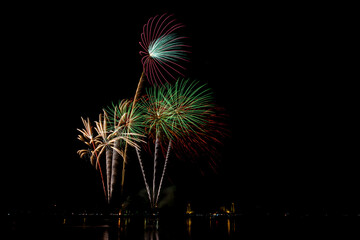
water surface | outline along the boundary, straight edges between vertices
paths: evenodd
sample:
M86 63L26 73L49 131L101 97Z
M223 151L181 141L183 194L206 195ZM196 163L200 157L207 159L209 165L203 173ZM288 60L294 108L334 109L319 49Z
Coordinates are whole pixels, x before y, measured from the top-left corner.
M75 217L62 218L56 217L10 219L8 222L9 239L75 239L98 240L125 240L129 239L133 240L138 239L150 240L183 239L201 240L206 239L237 239L243 234L245 229L242 229L242 220L237 218L227 218L194 217L172 218L160 219L140 217L110 217L112 218L79 216Z

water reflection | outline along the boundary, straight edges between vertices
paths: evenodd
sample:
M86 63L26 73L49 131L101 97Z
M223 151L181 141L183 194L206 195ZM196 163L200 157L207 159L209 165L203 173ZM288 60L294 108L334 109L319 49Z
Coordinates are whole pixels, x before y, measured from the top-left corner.
M157 218L144 218L144 230L151 229L157 229L158 231L159 225L159 219Z
M73 236L77 236L81 238L86 236L86 240L118 240L137 239L152 240L179 239L182 237L186 237L183 239L205 239L209 240L220 239L232 239L240 233L236 233L236 223L239 223L238 219L234 218L216 217L196 217L192 216L178 221L176 220L165 220L152 217L144 218L119 217L106 219L80 218L76 221L73 219L66 219L64 218L60 220L65 229Z
M109 229L107 228L105 228L103 234L102 240L110 240Z
M159 240L159 231L156 229L147 229L144 233L144 240Z
M233 233L235 232L235 220L233 219L229 219L231 218L227 219L227 231L229 236Z
M130 218L120 218L119 216L117 223L117 229L118 227L119 231L123 232L126 232L128 225L130 222Z
M187 232L189 237L191 237L191 229L192 221L191 217L188 217L186 220Z
M159 219L157 218L144 218L144 240L159 240Z
M209 231L212 232L217 232L221 231L226 232L228 237L231 237L236 231L236 218L228 218L222 219L210 217L209 222Z

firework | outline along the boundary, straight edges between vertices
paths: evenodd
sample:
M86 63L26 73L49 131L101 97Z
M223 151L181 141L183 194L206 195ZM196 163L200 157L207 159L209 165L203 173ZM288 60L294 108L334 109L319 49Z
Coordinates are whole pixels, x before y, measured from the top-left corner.
M178 80L174 85L166 84L162 86L154 86L146 90L147 94L146 98L142 98L142 108L144 112L145 121L144 119L146 133L151 138L155 140L155 149L153 167L153 171L152 206L155 207L158 201L164 175L172 146L172 141L175 140L175 143L179 143L178 139L182 139L191 138L191 136L197 136L205 133L209 117L213 114L212 94L210 89L204 85L200 85L197 81L183 80ZM159 156L160 142L168 140L168 147L166 153L165 161L158 189L156 189L156 172Z
M141 35L141 41L139 43L143 50L139 52L142 57L141 61L143 66L143 70L148 80L152 84L156 83L159 84L166 82L168 78L176 79L176 76L181 75L183 76L182 72L185 68L181 65L183 61L188 61L187 55L190 51L186 50L189 46L183 43L185 38L177 34L177 30L184 27L184 25L180 23L175 23L176 21L172 15L163 14L163 15L150 18L147 23L143 27L143 31Z
M112 133L112 137L115 137L123 135L130 134L134 138L142 138L143 129L143 114L139 111L139 107L136 103L135 105L132 100L122 100L117 104L113 104L105 109L108 121L108 131Z
M191 133L204 132L205 130L203 126L207 123L209 117L213 112L213 97L210 88L206 88L206 84L200 85L198 81L182 80L178 80L175 84L167 87L166 98L167 104L171 106L171 115L169 119L173 135L173 138L179 138Z
M115 151L114 145L114 141L116 141L109 136L111 135L109 132L107 128L107 116L105 113L104 116L101 114L99 114L99 121L94 123L96 124L95 130L97 131L98 135L95 139L95 140L97 144L97 148L94 150L99 152L99 157L101 156L105 149L106 155L106 170L107 184L107 188L108 204L110 201L110 195L111 177L111 173L112 167L111 169L112 161L112 147Z
M166 91L164 100L169 107L171 113L168 119L168 122L171 130L171 134L168 146L162 175L160 181L158 193L155 202L157 204L161 190L164 175L169 157L170 151L174 144L176 149L181 147L176 145L182 141L188 141L188 143L195 138L199 138L199 136L204 135L209 136L208 127L209 119L213 112L214 105L212 104L213 99L211 90L204 85L200 85L199 82L187 80L179 80L173 85L166 86ZM197 149L199 144L194 144L193 147Z
M78 135L78 139L83 142L89 147L93 147L93 151L89 148L80 150L77 152L81 157L90 156L90 161L94 166L94 158L96 155L96 166L100 172L105 196L109 204L114 190L114 186L116 181L118 161L120 156L124 158L124 152L123 148L125 143L137 149L139 148L138 142L143 142L141 134L135 132L135 129L139 127L137 119L130 109L131 109L132 102L125 100L116 105L113 104L113 108L109 108L108 112L112 113L110 118L104 109L103 114L99 114L99 121L95 121L97 137L93 135L92 127L89 119L85 120L82 117L82 121L84 125L84 129L77 129L82 134ZM105 151L106 155L106 187L100 163L100 158Z
M147 181L147 180L145 172L143 165L143 162L141 156L141 150L140 148L136 148L137 157L139 162L140 167L142 174L146 189L150 203L151 204L152 204L151 199L151 195L149 185Z
M91 151L91 154L90 159L93 165L94 165L93 160L94 155L96 156L96 160L97 166L99 170L102 182L105 197L107 197L107 196L103 175L99 160L99 158L95 150L96 149L92 129L89 118L85 120L81 117L84 127L86 128L82 129L77 129L81 134L82 135L78 135L78 139L83 142L87 145L93 148L94 151ZM83 150L79 150L77 153L82 157L89 153L89 149L85 149Z
M130 120L126 120L126 111L120 116L119 124L116 120L110 121L107 113L104 109L104 114L99 114L99 120L96 124L95 130L97 131L98 135L95 139L98 147L94 150L99 152L99 158L105 150L106 158L106 165L108 197L108 201L109 203L112 195L113 186L112 180L115 179L117 174L116 169L117 163L113 164L113 151L124 158L124 151L121 146L125 146L125 143L135 148L139 148L137 142L141 142L141 135L137 133L130 132L129 127L131 124L126 125L126 123L134 120L130 116ZM120 105L119 109L126 109L126 101L124 105ZM109 127L108 124L110 122L116 123L114 125ZM114 165L115 169L112 169Z
M216 172L220 157L219 150L223 144L224 139L230 135L229 130L226 123L227 115L224 109L218 106L214 106L212 109L213 114L209 115L206 122L202 127L203 131L197 131L188 135L184 135L180 138L175 139L173 145L173 151L178 159L187 159L193 161L196 159L196 165L200 166L199 170L203 174L203 170L210 167L211 171Z
M145 76L151 84L158 83L167 82L167 78L175 79L175 75L182 75L182 70L186 69L180 64L184 61L188 61L186 56L189 51L184 49L190 47L182 42L186 39L175 32L184 26L183 24L175 22L171 15L163 14L163 15L150 18L147 23L143 27L143 31L141 34L141 40L140 45L144 50L139 52L142 57L141 61L143 66L143 70L137 86L133 102L132 109L140 97L142 90ZM122 176L121 191L123 191L125 171L125 166L127 162L127 152L128 146L126 142L124 153L124 158Z
M163 180L165 173L169 157L170 153L170 150L172 146L172 141L170 140L168 145L167 152L165 159L165 163L164 164L162 173L159 185L159 188L156 199L155 200L155 205L157 205L159 199L160 191L162 186Z
M85 128L80 130L79 139L89 147L78 151L80 157L90 156L90 162L99 169L108 204L112 198L119 172L120 158L123 158L121 193L123 193L128 146L135 148L140 167L151 206L157 207L163 182L171 152L176 152L178 157L183 152L198 154L202 152L214 153L216 149L215 145L221 142L219 138L223 136L223 126L213 103L213 96L211 91L207 86L196 81L185 80L177 80L179 75L183 77L184 68L183 64L188 61L189 47L186 43L186 37L182 36L180 32L184 25L176 21L172 15L164 14L150 18L143 27L140 44L142 50L140 51L142 67L142 71L133 100L124 100L107 108L99 116L99 120L95 121L97 137L93 135L89 119L83 121ZM154 147L152 179L151 189L146 177L139 143L143 143L145 134L148 138L147 147ZM101 169L100 158L105 153L105 163L102 167L106 169L106 185ZM142 97L141 94L146 78L152 86L146 90L146 95ZM158 172L160 163L161 151L163 158L162 171ZM168 83L173 79L178 81L173 84ZM216 163L211 161L211 166L215 167Z
M166 84L163 86L155 86L147 90L147 98L144 98L142 102L143 111L145 112L145 125L150 136L156 136L156 134L164 135L168 139L176 139L191 133L205 131L203 127L206 123L208 118L213 113L212 94L209 88L206 88L206 85L200 85L197 81L183 80L178 80L174 85Z
M153 164L153 173L152 190L152 194L149 200L151 201L152 207L156 206L155 196L156 198L156 176L157 164L159 156L160 141L160 137L167 136L171 136L171 127L168 121L171 114L171 106L164 100L166 89L167 88L159 86L155 86L146 90L147 94L147 98L142 99L142 109L145 118L144 123L146 127L146 133L151 137L155 139L155 150Z
M142 110L144 113L144 124L146 128L146 132L151 138L155 139L161 135L165 135L168 139L172 136L171 131L171 126L169 123L170 118L172 114L172 106L166 102L166 88L163 86L155 86L146 90L146 94L147 92L146 98L142 98Z
M142 142L142 120L142 116L138 110L138 106L134 105L132 101L128 100L122 100L117 104L113 104L105 110L108 116L108 131L112 132L111 137L127 136L131 136L132 139L137 142ZM125 171L126 157L124 153L126 150L128 141L122 141L122 139L117 139L114 143L114 149L112 155L111 187L111 195L114 191L117 179L120 154L116 151L119 149L124 149L122 156L124 161L123 162L122 174L121 189L121 193L123 190ZM137 150L139 147L136 143L136 145L132 144Z

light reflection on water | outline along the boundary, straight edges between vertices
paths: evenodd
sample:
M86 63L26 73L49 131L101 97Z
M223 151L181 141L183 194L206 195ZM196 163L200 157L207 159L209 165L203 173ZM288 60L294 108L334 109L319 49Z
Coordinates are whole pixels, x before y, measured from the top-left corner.
M300 232L304 235L303 239L313 234L313 227L308 228L304 227L312 224L304 224L304 219L299 219L301 224L295 219L281 219L270 218L270 219L235 217L226 218L228 217L213 218L209 217L173 218L168 219L164 218L156 219L137 217L128 218L108 217L74 217L70 216L65 218L56 216L40 217L8 217L3 235L9 237L4 239L19 240L29 239L64 240L78 239L95 240L204 240L202 239L210 240L245 239L248 235L253 239L272 238L272 236L291 238ZM331 229L339 229L338 225ZM321 233L326 232L322 228Z
M106 240L110 240L109 234L109 230L106 228L103 233L103 238L101 239Z
M108 228L104 228L102 234L99 239L104 240L113 240L132 239L136 239L132 237L130 237L132 236L124 233L126 232L115 232L110 230L112 229ZM146 229L144 232L144 240L160 240L159 235L159 231L156 229Z
M160 219L155 219L145 218L141 220L131 220L131 218L119 218L111 225L97 225L93 226L85 224L80 227L76 226L69 226L70 232L77 227L80 228L84 235L88 236L91 231L97 232L102 234L91 234L86 240L119 240L134 239L155 240L178 239L191 239L195 240L199 239L231 239L236 231L236 219L223 219L201 218L201 219L189 217L184 219L183 224L178 224L175 226L176 223L166 222L163 226L159 220Z
M151 230L146 230L144 233L144 240L159 240L159 231L157 229L153 229Z
M127 218L123 217L107 219L86 217L74 218L61 218L57 220L57 224L52 223L47 226L42 223L33 221L30 226L17 224L12 232L14 237L11 239L24 239L28 238L41 239L75 239L98 240L126 240L128 239L135 240L139 239L144 240L161 240L174 239L172 240L183 239L199 240L205 239L209 240L220 239L238 239L233 236L237 234L238 229L236 228L237 220L233 218L190 217L177 219L137 218Z

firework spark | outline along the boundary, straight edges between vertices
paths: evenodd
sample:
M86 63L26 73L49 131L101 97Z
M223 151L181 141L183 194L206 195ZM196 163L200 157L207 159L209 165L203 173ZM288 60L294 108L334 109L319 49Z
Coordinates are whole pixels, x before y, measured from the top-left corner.
M180 23L175 23L176 21L172 15L163 14L163 15L150 18L147 23L143 27L143 31L141 35L141 41L139 43L143 50L139 52L142 57L141 61L143 66L143 70L148 80L152 84L161 84L168 81L167 79L171 78L176 80L176 76L179 75L183 76L182 72L185 68L180 64L183 62L188 60L187 56L190 51L186 50L189 46L184 43L185 37L178 35L175 31L185 26Z
M149 200L152 207L157 207L166 170L170 156L170 152L176 152L178 157L181 151L197 154L201 151L212 153L215 148L211 143L221 143L219 136L223 136L223 125L217 116L211 90L197 81L183 80L176 80L180 76L184 77L183 73L185 69L184 63L188 61L189 47L186 43L186 37L182 36L180 32L184 25L176 21L172 15L164 14L150 18L144 26L140 37L142 72L137 87L133 101L124 100L107 108L99 116L99 120L95 121L97 137L93 135L89 119L82 119L85 128L80 130L79 140L85 143L89 147L78 151L80 157L90 156L90 162L100 170L104 193L108 203L112 200L118 175L120 156L123 160L121 191L123 195L123 190L128 146L135 147ZM141 154L140 143L144 143L145 134L148 138L147 146L150 148L154 147L152 181L151 190L147 180ZM145 78L153 87L146 89L146 96L142 97L142 90L144 86ZM101 164L106 171L106 182L103 177ZM100 164L100 158L105 153L105 163ZM162 152L163 158L162 171L157 171L161 168L160 160ZM173 84L168 83L173 79L178 81ZM211 166L217 164L212 161Z
M106 114L102 115L103 114L99 114L99 121L94 123L96 124L96 125L95 129L98 134L98 135L95 139L95 140L97 144L97 148L94 150L99 152L99 157L101 156L105 149L106 155L106 166L107 188L108 204L110 201L110 195L111 177L111 173L112 167L111 169L112 161L112 149L114 149L115 151L114 144L115 140L110 137L111 135L108 130L107 127L107 116ZM120 155L121 154L120 150L116 149L117 152L118 150Z
M122 100L117 104L113 104L109 107L105 109L106 114L108 119L108 131L112 133L112 137L116 137L124 135L131 135L134 139L142 137L143 129L142 131L143 125L143 114L139 111L139 107L136 103L135 105L132 100ZM124 143L127 141L123 142Z
M139 52L142 57L141 61L143 66L143 70L140 78L138 84L135 94L132 109L140 97L143 87L144 80L146 77L151 84L162 84L162 82L167 82L167 78L175 79L175 75L182 75L182 71L185 69L181 64L183 61L188 61L187 54L191 51L183 50L190 46L184 44L185 37L180 36L175 32L179 29L184 27L184 25L180 23L176 23L175 19L173 19L171 15L164 14L159 17L158 15L149 19L147 23L143 27L143 31L141 34L141 40L139 43L143 50ZM121 188L121 192L123 192L125 169L125 165L127 162L127 152L128 146L126 142L124 153L124 157Z
M182 137L191 133L204 132L205 130L203 126L207 123L209 117L213 112L214 103L212 103L213 99L210 88L206 88L206 84L200 85L198 81L182 80L178 80L174 85L170 85L166 87L167 90L165 100L169 106L171 106L172 113L169 119L171 126L172 132L176 138Z
M211 172L217 172L217 168L220 159L219 150L223 144L223 140L230 135L230 133L226 123L228 116L223 108L216 106L212 109L213 114L209 115L206 123L201 127L206 131L199 131L185 135L174 140L173 149L175 154L178 159L188 159L200 167L199 169L202 174L204 174L204 170L208 169L210 167Z
M191 133L206 131L203 127L206 123L208 118L213 113L212 94L209 88L205 88L207 85L200 85L197 81L183 80L178 80L174 85L166 84L162 86L155 86L146 90L147 94L147 98L144 98L142 102L143 111L145 112L145 125L150 136L155 136L158 132L166 136L167 139L175 139Z
M92 126L91 126L89 118L85 120L81 117L84 127L84 129L77 129L81 134L82 135L78 135L78 139L83 142L87 145L93 148L93 151L90 151L91 154L90 159L92 164L94 165L93 161L94 157L95 155L96 157L96 161L97 165L96 166L99 170L102 182L105 198L107 198L107 193L105 185L104 179L99 160L99 156L97 155L95 143L92 130ZM79 150L77 153L82 157L83 157L89 153L89 149L82 149L84 150Z
M95 142L97 142L97 148L94 150L99 152L99 158L103 153L105 149L106 156L106 168L107 182L108 198L108 202L110 202L112 194L112 178L113 174L117 175L117 173L113 173L113 165L112 161L113 159L113 150L118 154L124 158L124 151L122 148L118 148L115 146L124 146L124 142L135 148L139 148L137 142L141 141L141 135L137 133L129 132L129 130L126 126L126 120L124 120L126 117L126 113L122 114L119 121L121 123L116 123L114 126L108 127L108 123L113 121L110 121L108 115L104 109L104 114L99 114L99 120L96 124L95 130L97 131L98 135L95 139ZM126 109L126 107L122 108L123 106L122 104L119 109ZM136 125L129 124L129 126L134 126Z
M173 143L180 143L179 139L187 139L204 134L208 134L206 126L212 114L214 114L213 109L214 105L212 102L213 99L211 91L206 85L200 85L197 81L183 80L178 80L174 85L166 84L162 86L154 86L146 90L147 94L146 98L142 98L142 107L144 112L146 133L151 138L155 140L155 150L153 168L152 206L156 207L158 201L169 156ZM159 185L156 189L156 172L159 156L160 141L168 141L168 145ZM194 143L205 139L197 137L196 141L191 141Z
M89 148L76 151L81 157L90 156L91 163L94 165L94 159L96 155L96 166L100 171L105 197L110 204L114 190L114 186L116 181L118 161L120 156L124 159L124 152L123 147L128 144L138 150L139 147L138 142L144 142L141 134L134 132L137 127L139 127L138 120L134 119L134 114L130 114L132 102L125 100L119 103L119 105L113 105L114 109L110 108L107 110L113 114L110 118L104 109L103 114L99 114L99 121L95 121L95 130L98 136L94 136L91 124L89 119L85 120L82 117L82 121L84 125L84 129L77 129L82 134L78 135L78 139L86 144ZM100 159L104 152L106 153L106 161L105 165L106 173L106 186L100 162ZM93 150L89 149L90 146Z
M108 126L109 124L108 130L112 132L111 137L130 136L134 142L143 142L141 133L143 132L142 114L138 110L137 105L133 104L133 101L127 100L122 100L117 104L113 104L105 110L108 115ZM122 139L117 139L114 144L114 148L112 158L111 185L111 195L114 192L117 179L118 171L119 159L120 155L117 151L117 149L124 149L122 156L124 161L123 160L122 176L121 187L121 191L123 191L125 172L126 157L125 153L127 146L128 141L122 141ZM132 144L137 150L139 147L136 143L136 145Z

